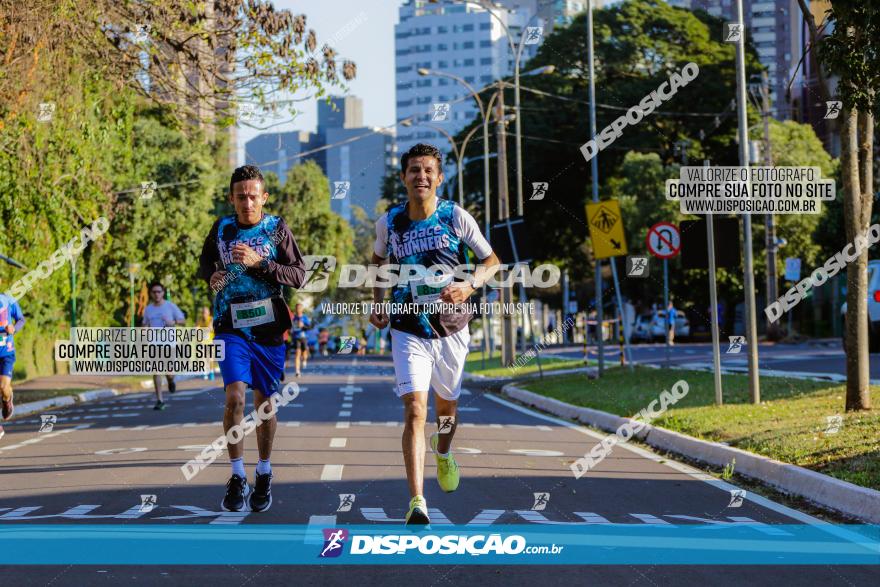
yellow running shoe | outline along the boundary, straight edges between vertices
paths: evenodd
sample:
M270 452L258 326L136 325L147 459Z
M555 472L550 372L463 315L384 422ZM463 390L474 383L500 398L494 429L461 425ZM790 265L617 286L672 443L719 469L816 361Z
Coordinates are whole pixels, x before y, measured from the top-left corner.
M416 496L411 499L409 510L405 518L405 525L428 525L430 522L427 511L428 511L426 501L423 496Z
M438 470L437 475L437 479L441 489L445 492L454 492L458 487L460 479L459 468L450 450L448 456L444 457L440 456L437 448L439 441L439 434L435 432L431 437L430 441L437 465Z

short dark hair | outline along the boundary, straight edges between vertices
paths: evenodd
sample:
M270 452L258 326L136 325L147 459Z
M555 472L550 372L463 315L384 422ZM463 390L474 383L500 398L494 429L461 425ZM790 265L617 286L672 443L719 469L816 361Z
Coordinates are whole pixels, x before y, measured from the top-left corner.
M259 179L265 189L265 180L259 168L253 165L245 165L235 169L230 180L229 190L230 194L233 192L233 185L238 182L255 179Z
M163 289L163 294L166 290L166 289L162 283L158 281L154 281L149 284L149 285L148 289L151 290L155 287L157 286Z
M401 168L404 173L406 170L409 159L413 157L428 156L434 157L438 163L438 168L442 168L443 161L441 151L436 147L429 144L419 143L412 146L401 158Z

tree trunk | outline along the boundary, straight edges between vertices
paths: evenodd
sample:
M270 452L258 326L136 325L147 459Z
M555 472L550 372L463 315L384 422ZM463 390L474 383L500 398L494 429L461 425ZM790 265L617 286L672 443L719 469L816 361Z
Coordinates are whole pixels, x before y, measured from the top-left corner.
M873 117L869 114L860 114L858 110L848 110L844 119L841 134L841 164L844 198L844 219L847 242L852 243L857 235L864 235L868 227L871 209L872 178L870 148L867 153L863 150L872 145ZM847 268L846 359L847 378L846 411L870 409L867 297L867 270L868 252L867 247Z

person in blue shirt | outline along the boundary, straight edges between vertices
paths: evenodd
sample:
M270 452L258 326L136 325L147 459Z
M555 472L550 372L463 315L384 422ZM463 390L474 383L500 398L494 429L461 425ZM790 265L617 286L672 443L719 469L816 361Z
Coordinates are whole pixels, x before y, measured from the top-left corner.
M295 377L301 377L301 369L306 368L309 356L308 341L308 331L312 325L310 318L304 313L302 304L296 303L294 314L291 318L292 326L290 331L291 335L291 342L295 351Z
M668 304L666 313L667 335L669 345L674 345L675 324L676 322L677 312L673 305L673 301L670 299Z
M17 300L4 293L0 293L0 394L2 394L2 420L8 420L12 416L14 409L12 383L13 368L16 357L13 336L22 329L25 323L25 318ZM4 430L0 425L0 439L5 434Z
M244 165L233 172L229 188L229 200L236 213L216 220L204 243L200 261L200 276L207 281L215 295L213 307L215 340L223 340L225 347L224 359L219 362L225 388L224 433L241 426L244 416L246 387L253 388L255 409L260 410L273 394L281 392L285 353L284 333L291 328L290 311L284 299L282 286L301 287L306 273L303 257L289 228L281 217L262 213L269 196L262 173L256 166ZM221 507L224 511L265 511L272 505L270 457L277 421L274 415L256 428L259 457L253 493L248 485L243 462L243 438L227 444L232 472Z

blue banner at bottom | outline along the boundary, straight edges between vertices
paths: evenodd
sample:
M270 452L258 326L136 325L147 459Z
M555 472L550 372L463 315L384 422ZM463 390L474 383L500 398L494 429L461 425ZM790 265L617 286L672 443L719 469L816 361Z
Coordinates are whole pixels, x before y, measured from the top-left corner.
M880 525L776 525L744 524L657 525L607 524L541 527L520 525L472 526L437 526L420 530L398 525L359 525L324 527L297 525L188 526L124 525L0 525L0 565L86 564L91 565L170 565L269 564L276 565L349 564L616 565L816 565L880 565Z

